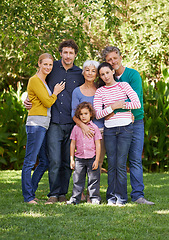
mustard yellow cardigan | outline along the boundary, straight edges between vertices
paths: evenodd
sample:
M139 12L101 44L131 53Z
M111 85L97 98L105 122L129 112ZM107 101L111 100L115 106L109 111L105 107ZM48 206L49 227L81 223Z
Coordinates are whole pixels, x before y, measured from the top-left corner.
M32 108L29 111L28 116L37 115L47 116L47 108L49 108L53 105L57 98L58 97L54 94L53 94L50 96L44 84L37 75L34 75L34 76L30 78L28 84L27 89L29 100L30 100L32 104Z

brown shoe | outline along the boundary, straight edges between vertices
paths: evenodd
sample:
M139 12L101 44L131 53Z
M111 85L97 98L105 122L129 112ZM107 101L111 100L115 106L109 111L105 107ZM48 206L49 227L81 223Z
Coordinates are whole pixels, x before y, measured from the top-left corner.
M66 195L60 195L58 199L59 202L67 202L67 200L65 196Z
M39 201L39 199L35 197L34 200L35 201Z
M55 204L53 203L58 202L58 198L57 197L53 197L51 196L46 202L45 204Z

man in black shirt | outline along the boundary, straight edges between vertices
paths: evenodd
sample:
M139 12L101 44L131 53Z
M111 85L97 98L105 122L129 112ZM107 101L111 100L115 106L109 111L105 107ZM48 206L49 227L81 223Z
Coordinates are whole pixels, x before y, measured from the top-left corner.
M49 178L50 192L48 195L49 199L47 200L46 204L51 204L58 201L62 202L66 200L65 196L68 190L70 175L71 177L70 160L70 134L74 124L71 115L71 105L72 93L74 89L84 83L84 80L82 74L82 70L78 67L74 65L74 60L78 52L78 47L73 40L68 40L61 43L59 47L59 51L62 59L58 61L54 61L53 69L47 78L48 86L52 92L56 83L65 82L65 89L59 94L57 99L55 103L53 104L51 114L51 121L50 126L47 133L47 144L49 163Z

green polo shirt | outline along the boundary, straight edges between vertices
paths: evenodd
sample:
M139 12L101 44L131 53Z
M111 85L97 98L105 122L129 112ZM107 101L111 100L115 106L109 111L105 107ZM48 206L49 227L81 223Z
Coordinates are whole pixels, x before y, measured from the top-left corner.
M133 109L132 112L135 118L135 120L140 120L144 118L143 98L143 96L142 79L139 73L134 69L129 68L125 67L125 69L123 73L119 79L116 78L115 80L118 82L118 81L122 82L126 82L130 84L130 85L137 94L139 98L141 104L141 108L139 109Z

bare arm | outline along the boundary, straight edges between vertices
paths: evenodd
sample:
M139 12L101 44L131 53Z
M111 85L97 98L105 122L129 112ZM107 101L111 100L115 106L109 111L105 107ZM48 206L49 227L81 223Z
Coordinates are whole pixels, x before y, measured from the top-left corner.
M95 141L96 149L96 157L94 162L93 163L92 170L96 170L98 167L100 157L101 149L101 140L99 139Z
M73 169L75 168L74 154L75 152L75 142L76 144L75 140L71 140L70 149L70 168Z

